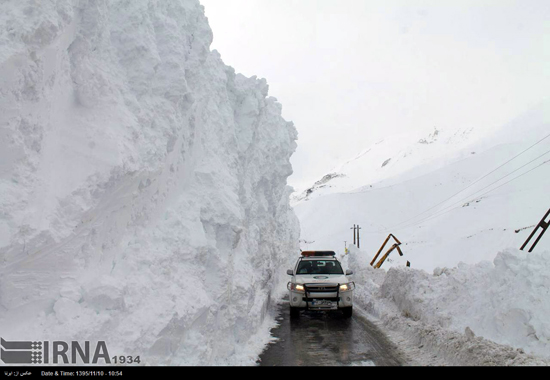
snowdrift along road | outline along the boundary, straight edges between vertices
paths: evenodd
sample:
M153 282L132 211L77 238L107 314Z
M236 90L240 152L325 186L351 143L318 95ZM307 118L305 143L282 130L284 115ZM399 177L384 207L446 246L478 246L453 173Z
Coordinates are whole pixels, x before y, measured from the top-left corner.
M198 0L132 0L92 1L62 0L58 1L2 1L0 9L0 335L7 340L105 341L112 355L140 355L142 364L251 364L267 339L272 321L269 308L284 286L287 257L298 251L298 223L289 206L286 179L293 172L288 159L295 149L296 128L281 117L281 105L269 95L266 80L244 77L225 65L218 53L209 49L213 34Z

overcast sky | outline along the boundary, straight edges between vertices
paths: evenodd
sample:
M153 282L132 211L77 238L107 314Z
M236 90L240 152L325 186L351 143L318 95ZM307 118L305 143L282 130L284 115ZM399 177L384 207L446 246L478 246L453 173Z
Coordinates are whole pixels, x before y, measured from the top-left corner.
M201 0L215 37L211 48L219 51L225 63L244 75L266 78L270 87L270 95L276 97L283 106L283 118L294 122L299 134L298 149L292 159L295 174L289 180L290 184L299 187L319 179L338 163L353 156L385 135L410 130L451 130L462 127L487 128L503 124L545 99L550 85L550 0L495 1L471 0L376 0Z

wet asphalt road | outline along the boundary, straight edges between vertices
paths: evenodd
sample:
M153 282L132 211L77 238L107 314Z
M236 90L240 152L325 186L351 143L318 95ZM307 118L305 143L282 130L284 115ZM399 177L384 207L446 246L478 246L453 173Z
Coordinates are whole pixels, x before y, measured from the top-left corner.
M278 321L280 325L271 331L278 340L268 346L260 356L258 364L262 366L400 366L406 364L398 350L375 325L355 312L353 318L347 319L338 312L325 313L321 312L302 312L298 319L289 319L289 302L284 302L281 306Z

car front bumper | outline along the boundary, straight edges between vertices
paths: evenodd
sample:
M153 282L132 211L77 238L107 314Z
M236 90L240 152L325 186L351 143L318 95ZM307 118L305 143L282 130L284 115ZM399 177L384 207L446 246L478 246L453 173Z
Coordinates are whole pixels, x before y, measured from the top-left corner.
M353 304L353 290L351 290L340 292L337 291L333 292L309 291L301 292L291 290L289 291L290 301L290 306L296 308L312 310L334 310L342 308L351 307Z

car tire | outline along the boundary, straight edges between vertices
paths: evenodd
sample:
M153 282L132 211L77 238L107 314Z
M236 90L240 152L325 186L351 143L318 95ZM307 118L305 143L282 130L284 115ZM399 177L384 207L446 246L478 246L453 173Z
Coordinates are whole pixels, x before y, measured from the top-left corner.
M300 310L298 308L290 306L290 317L293 319L299 318L300 314Z
M343 316L346 318L351 318L353 313L353 308L351 307L345 307L347 308L342 308Z

